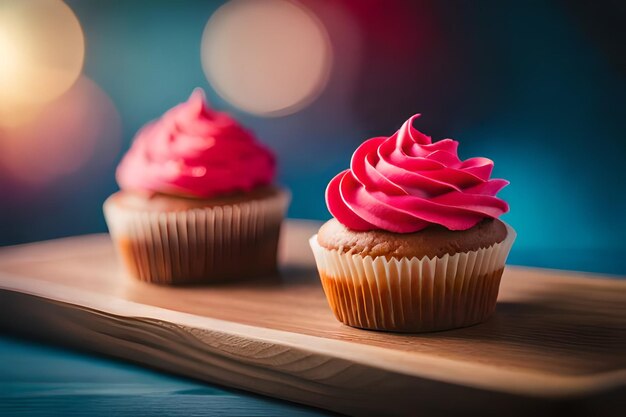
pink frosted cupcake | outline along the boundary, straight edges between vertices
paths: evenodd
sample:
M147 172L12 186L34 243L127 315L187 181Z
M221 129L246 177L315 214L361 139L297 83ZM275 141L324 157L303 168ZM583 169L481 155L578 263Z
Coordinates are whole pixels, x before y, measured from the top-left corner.
M450 139L432 142L431 138L412 128L416 115L411 118L391 137L379 137L367 140L354 152L349 169L340 173L329 184L326 193L326 202L333 217L310 241L328 302L337 319L350 326L369 329L405 332L433 331L467 326L485 321L495 309L500 280L508 253L515 238L515 231L496 218L508 211L508 204L495 196L509 182L490 178L494 162L485 158L473 158L463 161L457 155L457 142Z
M270 150L258 142L250 132L242 127L230 115L208 108L202 90L196 89L188 100L165 113L161 118L146 125L137 135L130 149L119 165L116 177L121 189L104 202L104 212L110 232L128 272L139 280L167 284L196 284L266 275L276 272L276 254L280 227L289 202L289 193L273 184L276 169L275 158Z

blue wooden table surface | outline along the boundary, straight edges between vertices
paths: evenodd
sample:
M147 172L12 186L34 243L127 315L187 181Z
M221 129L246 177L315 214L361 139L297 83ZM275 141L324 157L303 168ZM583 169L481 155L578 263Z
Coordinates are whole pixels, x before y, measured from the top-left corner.
M303 417L327 415L323 411L198 382L168 375L126 363L26 341L0 334L0 416L74 416L78 415L101 416L289 416Z

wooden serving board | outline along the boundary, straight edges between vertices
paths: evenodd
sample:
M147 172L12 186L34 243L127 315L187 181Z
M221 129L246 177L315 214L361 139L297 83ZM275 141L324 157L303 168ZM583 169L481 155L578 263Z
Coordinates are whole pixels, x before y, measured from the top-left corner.
M469 328L421 335L388 334L349 328L334 320L322 291L307 240L318 228L317 222L287 222L281 244L282 276L231 285L177 288L150 285L127 278L121 270L108 235L91 235L0 249L0 328L129 360L174 373L347 414L396 415L475 413L482 415L551 415L566 412L570 415L623 415L626 395L626 281L587 274L508 267L503 276L497 312L489 322Z

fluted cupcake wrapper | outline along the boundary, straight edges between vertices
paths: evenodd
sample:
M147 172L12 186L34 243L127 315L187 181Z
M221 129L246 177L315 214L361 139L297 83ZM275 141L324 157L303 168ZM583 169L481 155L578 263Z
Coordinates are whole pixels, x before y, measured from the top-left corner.
M126 268L131 275L143 281L166 284L196 284L267 275L276 272L276 255L281 223L284 217L290 198L289 192L282 191L273 196L234 204L167 212L147 211L126 208L111 198L106 201L103 208L109 231Z
M310 240L324 290L330 306L336 318L347 325L368 329L404 332L422 332L448 329L467 326L484 321L494 312L501 278L507 257L516 235L514 230L507 224L507 236L504 241L482 249L431 258L394 258L363 256L322 248L317 241L317 235L313 236Z

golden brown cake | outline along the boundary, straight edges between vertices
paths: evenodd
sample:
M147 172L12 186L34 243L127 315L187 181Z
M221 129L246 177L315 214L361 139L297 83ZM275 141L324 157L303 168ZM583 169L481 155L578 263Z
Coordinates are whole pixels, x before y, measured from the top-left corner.
M443 227L435 225L413 233L398 234L381 230L374 230L363 232L350 230L335 219L331 219L322 226L318 232L317 239L320 246L328 250L334 250L344 253L375 257L382 256L386 258L439 257L449 254L453 255L460 252L475 251L503 241L507 234L506 226L499 219L485 219L472 228L462 231L451 231Z

